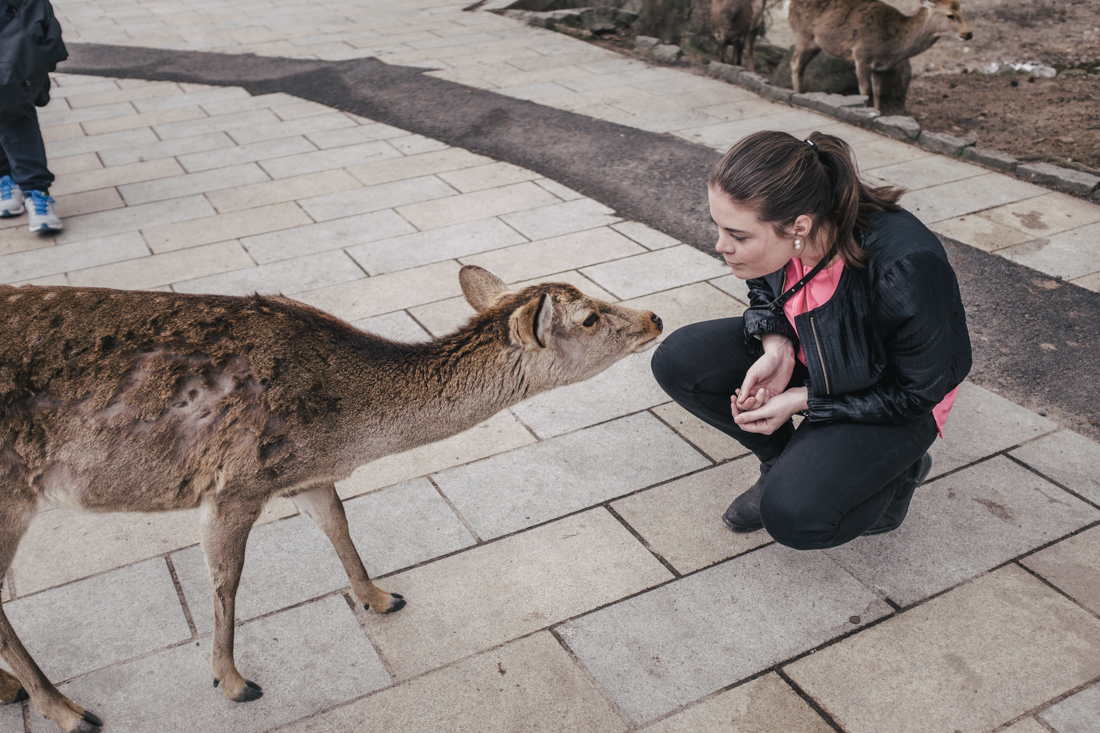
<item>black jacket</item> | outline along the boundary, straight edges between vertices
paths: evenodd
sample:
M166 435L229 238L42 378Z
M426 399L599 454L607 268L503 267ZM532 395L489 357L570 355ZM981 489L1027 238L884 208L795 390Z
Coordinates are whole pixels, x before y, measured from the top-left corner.
M807 419L814 422L902 423L928 413L965 378L971 367L971 346L956 276L937 237L909 212L875 213L870 231L857 233L857 239L870 258L864 270L845 265L835 294L823 306L795 317L796 333L784 313L771 311L767 305L782 292L784 270L748 281L751 307L744 314L745 329L750 345L766 333L779 333L802 345L810 377Z
M0 121L23 115L33 103L43 107L48 101L49 75L68 55L61 37L62 31L48 0L0 0Z

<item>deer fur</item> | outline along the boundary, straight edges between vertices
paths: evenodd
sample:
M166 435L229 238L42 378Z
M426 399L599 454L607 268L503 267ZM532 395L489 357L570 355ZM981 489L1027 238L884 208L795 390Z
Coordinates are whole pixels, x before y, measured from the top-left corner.
M803 91L803 75L809 62L822 50L832 56L854 62L860 91L877 110L881 111L882 84L885 73L903 61L926 51L941 37L954 36L968 41L973 35L961 12L959 0L921 0L921 7L914 15L908 16L878 0L787 0L788 19L795 36L795 45L790 63L793 89L797 94Z
M357 329L325 312L284 297L241 297L49 287L0 287L0 577L9 569L20 539L38 509L64 503L92 511L159 511L200 507L202 545L212 581L215 613L212 660L213 679L230 699L243 702L261 697L261 688L240 675L233 660L234 604L249 532L266 501L277 495L287 496L330 537L359 602L382 614L401 609L405 599L373 585L352 542L334 483L371 460L451 436L538 392L592 377L625 355L646 349L663 329L656 315L592 299L568 284L538 284L510 293L498 277L469 265L459 273L464 295L478 313L458 332L424 343L399 343ZM66 732L96 733L102 721L58 692L23 647L0 606L0 652L15 674L0 671L0 698L10 702L25 692L39 711Z
M719 61L741 65L744 57L744 66L750 71L754 71L755 42L764 20L765 0L711 0L710 15L711 28L719 45Z

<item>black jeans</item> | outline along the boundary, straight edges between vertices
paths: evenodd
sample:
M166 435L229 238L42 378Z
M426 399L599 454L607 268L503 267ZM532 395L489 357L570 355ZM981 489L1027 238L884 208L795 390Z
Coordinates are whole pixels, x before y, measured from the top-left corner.
M902 485L910 468L925 454L938 433L931 413L904 424L870 424L846 422L815 424L803 421L796 431L790 422L770 436L745 432L733 421L729 398L742 384L746 373L755 360L748 348L741 317L695 323L674 332L659 346L652 360L653 373L659 384L676 402L696 416L730 436L764 460L779 457L762 484L761 517L765 528L778 543L798 549L820 549L837 546L858 537L881 517ZM804 365L797 363L789 387L802 386L807 375Z
M54 175L48 170L46 152L38 121L35 107L28 105L24 114L15 118L0 122L0 176L9 175L24 192L35 190L47 193L54 180Z

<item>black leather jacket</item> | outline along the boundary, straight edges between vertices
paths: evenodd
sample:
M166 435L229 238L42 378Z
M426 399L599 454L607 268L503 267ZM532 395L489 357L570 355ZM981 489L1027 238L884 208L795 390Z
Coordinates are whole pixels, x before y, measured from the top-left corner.
M784 269L748 282L751 307L744 314L745 329L750 345L767 333L779 333L802 345L810 377L807 418L812 422L902 423L928 413L965 378L972 365L970 338L956 278L939 239L908 211L875 213L870 231L857 233L857 239L870 258L865 269L845 266L835 294L821 307L795 317L796 333L783 312L773 312L767 305L782 292Z

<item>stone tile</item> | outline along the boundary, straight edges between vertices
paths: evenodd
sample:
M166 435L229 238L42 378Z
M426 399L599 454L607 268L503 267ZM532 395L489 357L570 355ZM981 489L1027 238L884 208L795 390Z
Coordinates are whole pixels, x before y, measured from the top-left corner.
M209 275L250 267L255 264L236 240L128 260L112 264L69 272L69 281L73 286L96 287L106 287L122 289L147 289L180 281L184 278Z
M385 274L354 282L322 288L300 294L298 299L349 321L353 321L455 296L461 292L458 280L459 264L453 261L445 261L408 270Z
M280 138L297 136L355 126L357 124L343 113L334 113L316 116L290 121L279 121L247 127L237 127L229 131L230 136L241 145Z
M531 240L546 239L580 231L612 225L619 221L613 210L591 199L579 199L571 201L544 206L527 211L521 211L500 217Z
M1028 234L1028 240L1077 228L1100 221L1100 206L1066 194L1051 192L1033 198L982 212L981 216L1002 225L1016 229Z
M290 201L361 188L361 184L344 170L335 170L293 177L276 181L268 181L219 191L210 200L219 213Z
M65 220L65 229L55 239L60 243L75 243L115 235L164 224L209 216L215 213L209 202L201 195L137 205L131 205L120 209L70 217Z
M75 94L66 98L70 107L76 109L87 107L92 107L136 100L179 95L183 93L179 86L175 83L169 82L165 83L147 82L141 86L96 93Z
M996 173L987 173L966 179L932 186L905 194L901 200L901 205L927 224L1034 197L1046 192L1043 188Z
M57 211L62 218L123 208L125 205L115 188L104 188L95 190L55 197Z
M328 107L314 102L303 100L291 104L273 107L272 110L281 120L287 121L301 119L329 113L333 110Z
M1006 728L1002 729L997 733L1049 733L1050 729L1044 726L1034 718L1026 718Z
M162 110L177 106L202 105L211 103L228 101L241 102L248 99L251 95L241 87L219 87L213 88L208 86L196 91L184 90L186 94L176 95L168 95L132 100L132 104L139 112L144 113Z
M985 218L983 214L971 214L931 223L928 227L937 234L959 241L987 252L992 252L1031 240L1033 236L1017 229L1006 226Z
M115 236L47 247L0 256L0 282L11 283L61 273L72 270L98 266L147 256L149 252L143 239L135 231Z
M95 135L124 130L155 126L175 122L179 122L207 118L206 113L198 106L177 107L159 111L141 114L133 114L132 109L119 116L86 121L81 125L87 135Z
M323 221L390 208L402 207L419 202L432 202L429 206L439 206L439 199L455 196L455 190L434 176L420 177L302 199L299 204L317 221ZM400 211L401 215L416 226L416 222Z
M652 311L662 319L664 327L664 334L668 334L688 324L715 319L732 317L741 315L745 309L744 305L730 297L725 293L707 283L696 283L689 285L624 301L623 305L633 308Z
M84 130L79 123L71 123L71 124L51 126L41 128L41 134L43 141L47 144L74 139L79 139L85 136Z
M179 162L189 173L198 172L231 165L281 158L298 154L317 151L317 147L303 136L281 138L245 145L235 146L228 150L198 152L179 156ZM309 171L298 171L304 173Z
M336 484L342 498L357 496L387 486L476 461L534 443L536 438L508 411L502 412L459 434L431 444L381 458L360 467L348 478Z
M687 245L680 245L637 256L582 269L581 273L621 298L632 298L724 275L727 268L717 260Z
M923 148L887 138L878 135L879 140L872 142L859 142L852 144L860 170L869 169L929 157L930 153Z
M775 105L776 113L763 116L755 116L729 122L714 124L677 131L676 135L690 141L710 147L723 152L745 136L763 130L780 130L787 131L808 128L816 129L832 123L832 119L812 112L801 110L793 110Z
M523 731L533 733L550 733L556 731L584 731L588 733L617 733L628 728L588 676L548 632L539 632L341 707L301 721L284 729L285 733L366 733L377 730L402 731Z
M1019 561L1024 565L1038 574L1094 613L1100 613L1100 532L1100 528L1093 528L1044 549Z
M208 151L221 151L220 155L229 155L234 154L228 149L234 147L234 143L223 131L166 141L156 141L130 146L100 151L98 155L103 160L103 165L109 167L165 158L169 158ZM53 169L53 158L50 162Z
M894 185L903 186L912 191L987 174L984 168L940 155L936 155L876 168L862 169L866 173Z
M1074 284L1091 291L1096 292L1100 292L1100 272L1098 272L1081 278L1077 278L1070 281Z
M543 178L536 181L538 185L564 201L572 201L578 199L583 198L583 195L565 186L550 179Z
M907 606L971 578L1100 519L1100 512L1004 457L997 457L920 487L912 501L905 523L892 533L859 539L828 551L855 574L900 605Z
M167 566L163 559L157 558L58 588L5 603L4 610L21 639L50 680L62 681L188 639L191 634ZM86 599L86 603L75 604L70 601L77 598Z
M611 228L621 233L650 250L662 249L674 246L681 243L676 239L651 228L641 223L628 221L615 224Z
M242 239L242 243L256 261L262 264L349 247L372 241L383 240L416 232L414 227L391 210L382 211L337 219L317 224L310 224Z
M366 121L354 127L344 127L332 130L310 133L305 136L309 141L321 149L341 147L403 136L410 134L405 130L381 123Z
M134 130L129 130L75 138L50 142L46 147L48 158L68 156L86 153L106 151L119 148L124 148L157 142L158 139L151 128L141 128Z
M260 733L385 687L392 681L343 598L337 595L237 627L234 658L243 675L264 687L264 697L245 705L231 702L210 684L210 638L204 638L86 676L60 686L61 691L100 716L112 730L181 733L193 731L233 731L237 733ZM32 711L30 730L34 733L52 733L56 726ZM156 694L147 693L150 680L172 680L156 687Z
M557 202L556 198L544 189L530 182L524 182L497 188L452 196L446 200L428 201L421 197L421 202L399 207L396 211L420 229L424 231L484 218L540 207ZM428 181L433 179L412 179Z
M1100 251L1095 244L1100 233L1100 222L1056 234L1002 250L998 253L1011 260L1048 274L1067 279L1077 278L1100 271Z
M484 539L502 536L708 466L709 462L649 414L631 416L514 450L491 458L436 474L435 481L477 534Z
M708 281L710 284L728 294L747 306L749 302L748 287L746 281L731 274Z
M737 441L692 415L675 402L667 402L650 409L651 411L680 435L713 460L717 462L723 462L749 453L749 451L740 445Z
M1100 504L1100 445L1072 431L1059 431L1011 451L1011 456L1025 463L1040 473L1094 503Z
M1100 718L1100 685L1095 684L1061 701L1039 714L1039 718L1058 733L1091 733L1097 729L1097 722Z
M269 180L267 174L254 163L249 163L195 173L191 173L153 181L118 186L120 193L129 206L178 198L256 183Z
M4 731L4 733L24 733L25 729L24 725L23 704L12 705L12 704L0 706L0 731Z
M960 385L956 400L944 429L944 438L936 441L929 451L935 461L930 476L934 477L1058 429L1056 424L994 393L968 382Z
M69 156L56 158L52 157L48 160L50 170L57 176L61 176L84 171L97 169L103 167L98 155L94 153L86 153Z
M166 252L280 230L284 230L312 223L311 219L295 203L284 203L221 214L214 216L162 225L143 229L142 233L151 250L155 253Z
M801 733L829 733L834 730L776 674L770 673L762 677L707 699L661 721L641 729L647 733L790 733L794 731Z
M628 531L603 509L595 509L401 573L386 581L409 600L409 605L398 614L382 616L371 614L364 619L372 639L401 681L511 640L668 580L672 575L640 545ZM456 603L456 598L467 597L473 587L481 597L492 599L493 613L485 613L481 603Z
M376 141L341 147L309 152L264 160L260 165L272 178L277 179L314 172L343 168L364 163L401 157L400 153L384 141Z
M1100 674L1100 622L1021 569L1010 565L785 667L788 675L823 707L846 732L859 733L866 731L990 730Z
M759 478L759 462L751 455L639 493L614 502L611 506L638 534L652 551L667 561L680 573L688 574L773 541L765 531L748 534L734 534L722 522L721 517L733 500Z
M559 626L559 634L610 697L635 723L642 724L855 629L851 617L858 616L863 625L889 614L891 608L822 553L800 552L774 544Z
M386 273L450 259L457 259L489 250L495 250L522 242L527 242L525 238L496 218L476 220L356 246L347 250L349 255L371 275Z
M447 149L348 167L348 171L365 185L375 185L478 166L491 162L490 158L474 154L459 148L447 148Z
M760 98L752 94L750 98L744 98L704 107L700 110L710 116L723 121L733 121L776 114L779 109L774 103ZM634 111L641 111L640 107Z
M330 251L306 256L184 281L173 284L175 292L202 293L214 293L226 295L248 295L256 292L268 294L277 293L291 296L298 292L356 280L365 277L365 273L342 251Z
M557 272L574 269L641 253L646 250L605 226L533 242L521 244L476 255L461 257L463 264L477 265L489 270L508 283L551 275Z
M393 146L404 155L409 156L421 154L434 151L441 151L448 147L445 143L416 134L412 134L400 137L388 138L387 143Z
M539 174L508 163L497 162L486 165L439 173L439 177L462 193L467 193L505 186L541 178Z
M405 311L396 312L359 320L352 323L356 328L376 334L392 340L404 342L416 342L430 340L432 336Z

